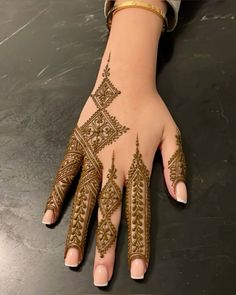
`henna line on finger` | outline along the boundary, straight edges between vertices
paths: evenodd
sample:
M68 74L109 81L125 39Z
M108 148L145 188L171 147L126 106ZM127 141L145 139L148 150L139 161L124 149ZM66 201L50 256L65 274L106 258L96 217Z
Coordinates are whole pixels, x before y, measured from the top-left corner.
M177 149L173 155L170 158L168 162L168 167L170 170L170 179L172 182L172 186L174 187L174 191L178 182L182 181L186 183L186 163L185 156L183 150L181 136L181 134L178 128L175 136L176 138L176 143Z
M137 134L136 145L136 151L133 155L133 159L130 167L128 173L128 177L126 180L126 188L125 209L126 217L128 228L128 265L130 269L132 259L137 258L144 259L147 268L149 263L150 253L150 224L151 220L150 201L150 174L146 166L143 161L142 156L139 150L139 143L138 136Z
M117 171L114 164L114 152L113 152L111 168L108 170L107 179L108 179L101 191L98 201L100 212L101 210L102 217L98 224L96 232L96 242L97 248L101 258L103 258L106 253L110 247L114 244L117 238L117 232L116 228L111 221L111 216L113 212L121 206L122 193L119 187L115 181L117 177L116 173Z
M73 204L69 227L65 245L64 258L66 257L67 252L70 247L76 247L81 253L81 260L83 257L85 244L89 222L97 197L100 188L103 166L97 155L104 147L112 143L129 130L129 128L121 125L115 116L110 115L106 109L121 92L114 85L110 79L110 69L109 65L110 57L109 53L109 58L102 75L103 79L97 90L91 96L97 108L96 112L81 126L77 125L73 132L73 138L78 146L78 150L72 152L73 156L77 155L81 155L80 161L84 160L81 177L73 200ZM50 199L47 204L45 211L51 208L56 208L57 212L57 218L60 213L65 195L65 191L62 190L62 181L57 177L54 186L60 193L56 195L52 191ZM68 165L67 169L60 168L58 174L63 174L65 184L68 188L72 180L78 172L79 168L76 171L72 169L70 163L65 163ZM68 154L69 150L65 153Z

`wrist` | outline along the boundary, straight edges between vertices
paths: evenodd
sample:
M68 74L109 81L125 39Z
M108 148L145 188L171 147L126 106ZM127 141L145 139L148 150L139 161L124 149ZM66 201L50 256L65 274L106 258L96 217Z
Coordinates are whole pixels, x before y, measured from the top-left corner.
M156 92L156 77L155 64L150 67L144 63L142 64L133 63L133 61L124 62L123 60L119 60L112 58L112 52L111 55L111 60L109 63L109 79L112 84L120 91L127 96L132 97L142 96L147 94L152 95ZM93 90L94 93L102 82L104 78L103 74L104 72L105 66L107 62L106 54L103 58L97 77Z
M112 81L118 86L129 94L137 95L139 94L152 93L156 91L156 68L159 39L160 38L163 25L163 20L155 14L144 9L127 8L119 11L115 14L113 19L110 33L97 78L94 88L95 91L103 79L102 74L105 68L110 53L110 72ZM159 0L147 0L148 3L158 6L166 13L166 2ZM120 0L116 3L123 2L123 1Z

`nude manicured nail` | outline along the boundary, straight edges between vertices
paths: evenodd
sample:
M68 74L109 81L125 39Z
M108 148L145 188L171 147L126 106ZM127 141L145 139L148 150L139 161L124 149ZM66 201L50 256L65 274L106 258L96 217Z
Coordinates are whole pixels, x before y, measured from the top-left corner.
M52 224L53 222L53 211L51 210L47 210L44 215L42 221L43 224Z
M79 262L80 258L79 251L77 248L70 248L67 252L66 258L65 261L65 265L71 267L76 267L78 266L80 261Z
M187 191L185 183L181 181L182 182L178 182L176 186L176 197L177 201L185 204L187 203Z
M132 280L133 279L142 279L144 278L145 268L144 261L141 259L134 259L131 263L131 267L130 272Z
M108 284L108 273L107 269L105 265L98 265L95 270L94 275L94 285L97 286L107 286Z

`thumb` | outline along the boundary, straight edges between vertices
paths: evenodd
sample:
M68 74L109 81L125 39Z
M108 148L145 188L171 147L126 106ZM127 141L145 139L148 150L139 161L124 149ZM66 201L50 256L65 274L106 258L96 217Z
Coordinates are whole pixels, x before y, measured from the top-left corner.
M178 201L182 203L187 203L187 198L186 177L186 163L182 145L181 134L178 128L175 128L164 132L163 137L162 144L161 142L160 148L162 156L164 168L164 175L166 184L169 192L172 197Z

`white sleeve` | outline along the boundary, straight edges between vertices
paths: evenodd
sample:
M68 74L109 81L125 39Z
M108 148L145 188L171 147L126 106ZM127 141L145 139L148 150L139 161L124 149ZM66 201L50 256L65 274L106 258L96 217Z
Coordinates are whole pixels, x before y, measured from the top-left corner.
M166 16L168 20L168 23L167 32L170 32L174 30L178 22L178 16L181 0L164 0L167 2L168 6ZM114 1L112 0L105 0L104 9L104 14L106 18L108 13L108 12L112 7L114 5Z

